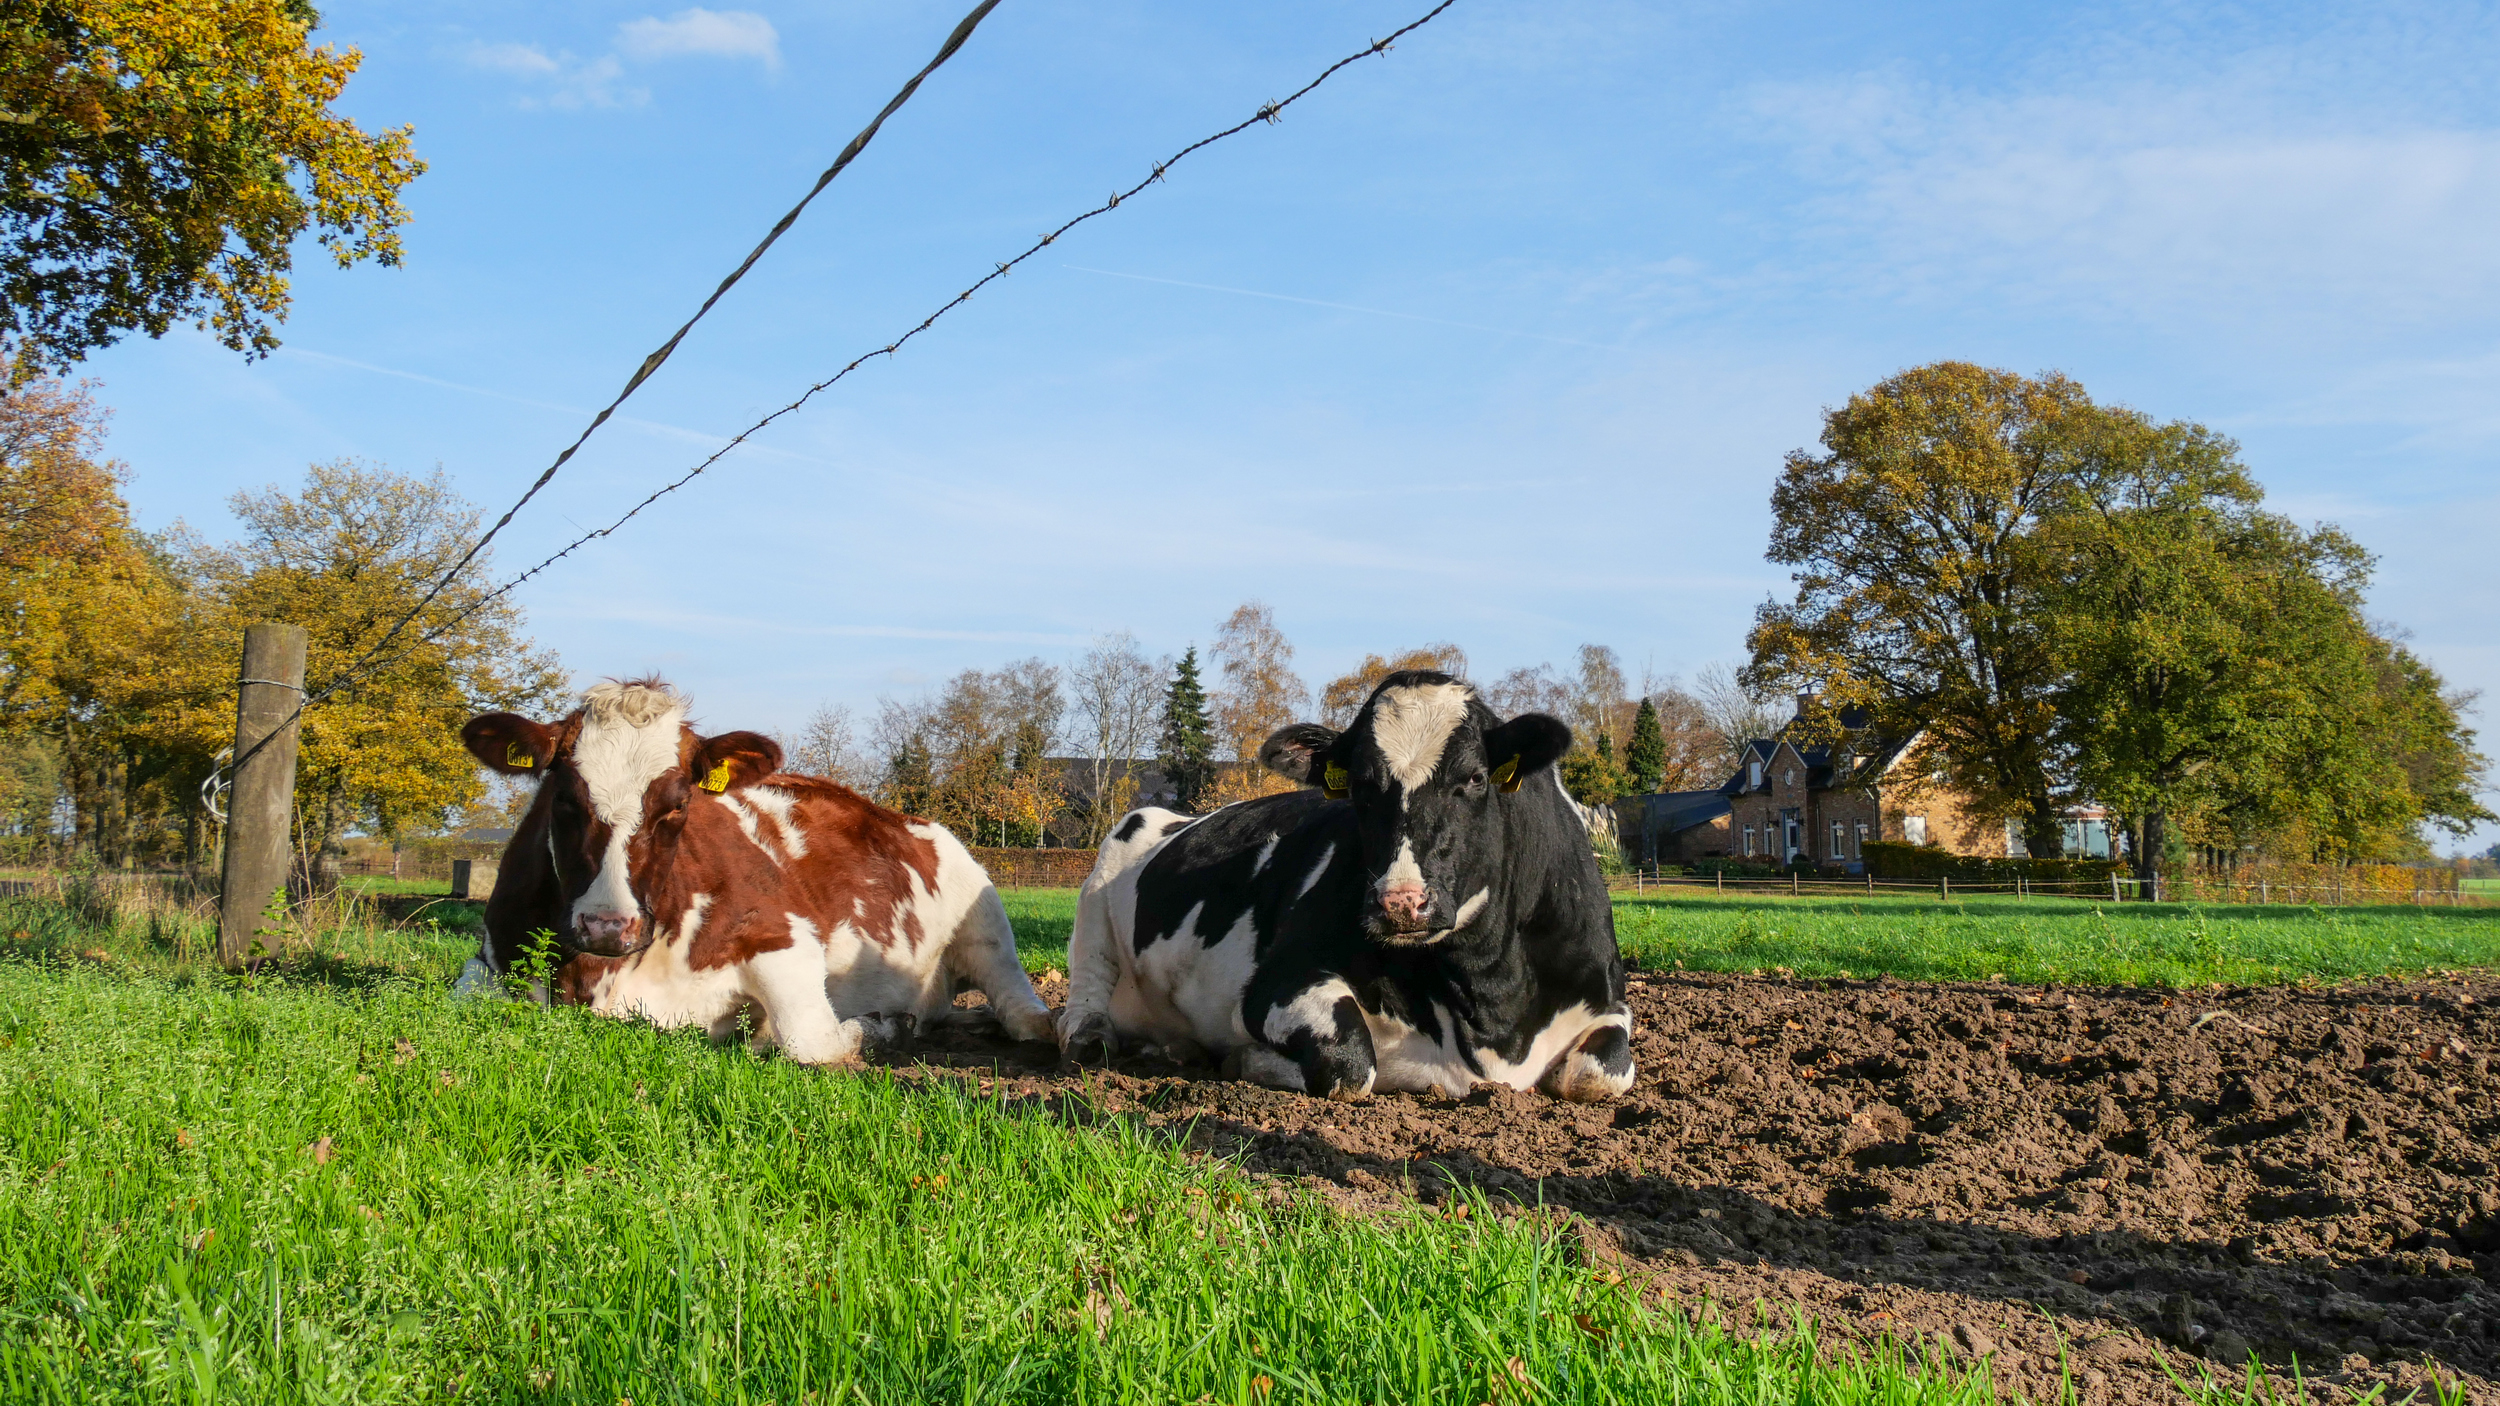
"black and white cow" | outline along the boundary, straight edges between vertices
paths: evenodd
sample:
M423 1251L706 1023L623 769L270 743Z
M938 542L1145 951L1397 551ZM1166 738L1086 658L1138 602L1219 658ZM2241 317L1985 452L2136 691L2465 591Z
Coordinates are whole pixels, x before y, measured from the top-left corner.
M1156 1044L1185 1059L1214 1055L1234 1077L1337 1098L1493 1082L1583 1102L1614 1098L1631 1086L1630 1016L1610 905L1585 829L1550 769L1572 740L1563 722L1534 712L1502 722L1466 683L1437 672L1391 674L1343 734L1310 724L1284 728L1262 747L1260 761L1289 778L1321 787L1234 804L1197 820L1154 809L1131 813L1105 844L1081 894L1070 950L1069 1000L1059 1019L1063 1052L1073 1062L1106 1058L1124 1042Z

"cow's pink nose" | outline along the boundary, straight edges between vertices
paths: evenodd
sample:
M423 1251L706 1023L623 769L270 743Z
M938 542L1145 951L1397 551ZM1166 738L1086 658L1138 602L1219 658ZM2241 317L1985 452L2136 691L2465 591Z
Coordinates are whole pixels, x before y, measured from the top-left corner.
M1384 890L1381 896L1382 907L1394 924L1401 928L1419 927L1424 921L1429 899L1426 888L1420 884L1409 883L1395 886Z
M576 945L582 950L596 954L614 956L629 954L638 945L641 923L639 915L579 915L575 921Z

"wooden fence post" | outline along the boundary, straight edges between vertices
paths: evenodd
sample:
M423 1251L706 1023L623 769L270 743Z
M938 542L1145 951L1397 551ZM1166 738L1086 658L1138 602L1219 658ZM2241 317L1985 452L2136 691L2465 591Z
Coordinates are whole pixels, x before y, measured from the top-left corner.
M2122 902L2121 893L2121 882L2117 873L2114 869L2110 874L2111 892L2111 903L2116 904Z
M1940 875L1939 882L1939 891L1940 901L1949 901L1950 891L1950 884L1949 875Z
M291 815L300 722L295 713L302 700L307 638L301 626L270 623L246 627L241 665L233 773L220 896L218 952L222 964L236 968L247 961L264 912L285 881L291 850Z

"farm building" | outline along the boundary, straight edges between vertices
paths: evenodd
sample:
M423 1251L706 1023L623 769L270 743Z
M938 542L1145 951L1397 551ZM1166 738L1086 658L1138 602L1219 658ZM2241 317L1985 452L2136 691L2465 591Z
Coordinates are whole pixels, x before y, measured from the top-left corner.
M1775 736L1748 741L1727 781L1714 790L1625 797L1616 804L1628 857L1646 863L1681 864L1716 858L1775 865L1797 862L1861 873L1864 845L1873 839L1933 845L1960 855L2018 858L2027 854L2020 835L2009 823L1974 818L1958 794L1925 766L1919 735L1892 739L1876 733L1863 710L1847 710L1827 718L1813 694L1799 694L1796 714ZM2065 854L2106 857L2111 853L2108 815L2095 805L2068 812Z

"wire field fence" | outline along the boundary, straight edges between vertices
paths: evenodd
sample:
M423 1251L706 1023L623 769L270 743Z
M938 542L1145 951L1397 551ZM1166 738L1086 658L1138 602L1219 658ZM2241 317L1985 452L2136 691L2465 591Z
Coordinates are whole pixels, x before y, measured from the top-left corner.
M1929 898L1945 901L1966 897L2094 899L2121 902L2149 899L2168 902L2266 904L2305 906L2399 905L2453 907L2500 907L2500 892L2461 885L2452 870L2412 870L2396 866L2355 866L2345 870L2319 865L2317 872L2270 872L2190 869L2163 875L2155 884L2116 874L2104 879L2053 881L2016 878L1971 883L1946 876L1931 881L1797 872L1765 877L1707 873L1629 873L1607 876L1608 891L1635 896L1675 897L1702 894L1802 897Z

